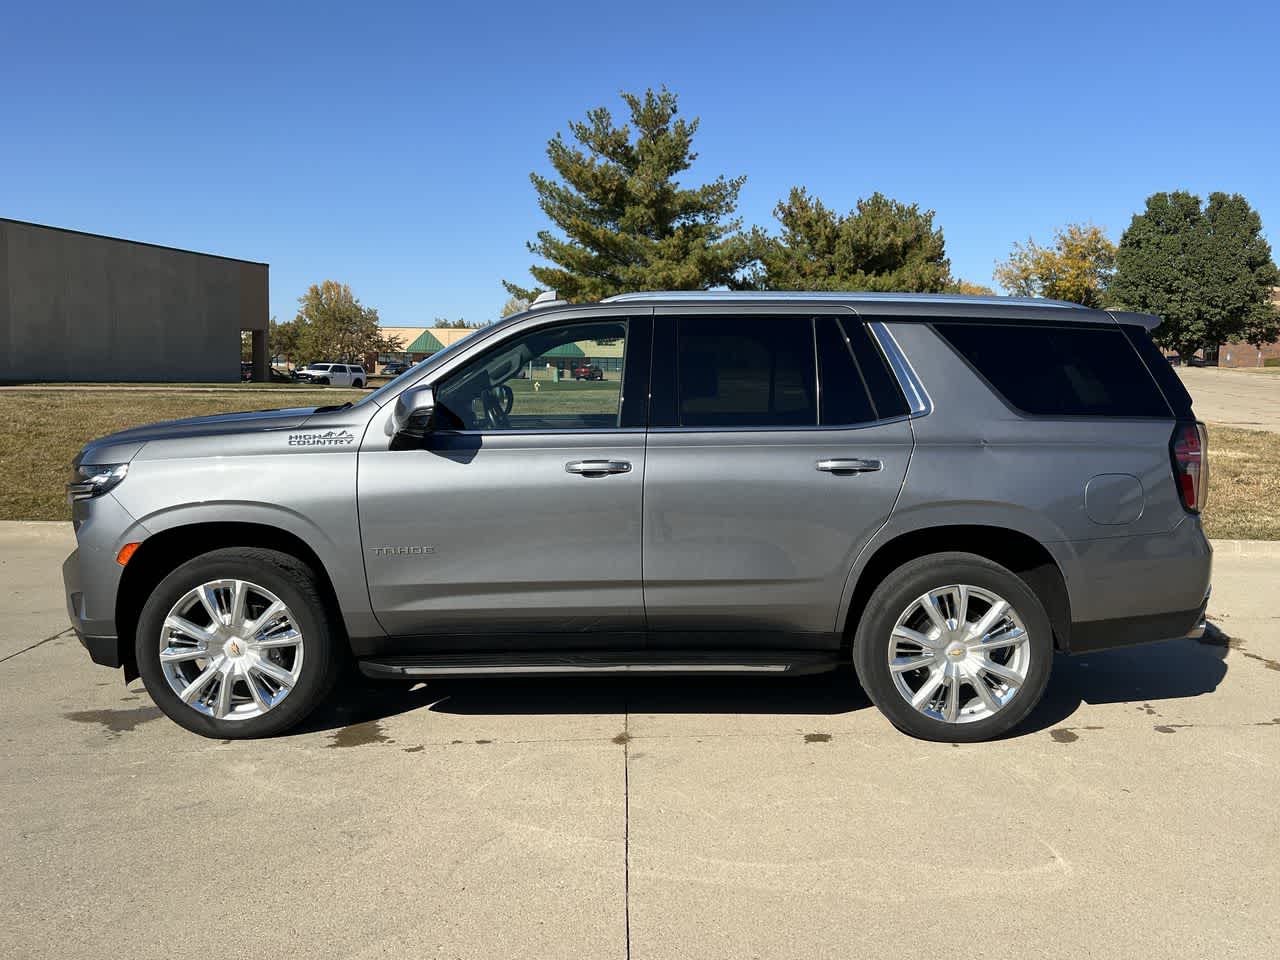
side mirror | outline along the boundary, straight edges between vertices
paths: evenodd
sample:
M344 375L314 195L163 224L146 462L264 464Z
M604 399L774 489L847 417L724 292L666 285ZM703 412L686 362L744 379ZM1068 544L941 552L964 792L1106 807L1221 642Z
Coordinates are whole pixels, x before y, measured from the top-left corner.
M393 438L392 449L419 445L434 426L434 396L431 386L417 386L403 391L396 399L389 425Z

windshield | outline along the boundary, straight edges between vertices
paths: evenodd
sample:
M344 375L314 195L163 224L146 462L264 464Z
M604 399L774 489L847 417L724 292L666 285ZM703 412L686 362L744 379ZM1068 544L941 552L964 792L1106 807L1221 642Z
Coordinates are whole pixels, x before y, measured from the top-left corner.
M326 371L330 370L330 364L312 363L307 369Z
M480 327L416 365L410 366L403 372L359 401L358 405L372 402L380 406L393 394L410 381L421 375L422 365L446 358L468 344L478 333L492 329L492 327Z

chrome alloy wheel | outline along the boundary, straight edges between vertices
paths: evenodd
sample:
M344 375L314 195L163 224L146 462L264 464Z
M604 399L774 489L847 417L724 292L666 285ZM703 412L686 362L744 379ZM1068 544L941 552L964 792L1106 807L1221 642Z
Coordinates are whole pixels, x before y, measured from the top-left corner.
M968 585L949 585L934 589L912 601L896 621L888 648L889 669L896 689L913 708L930 718L948 723L966 723L990 718L1009 704L1026 681L1032 654L1025 626L1014 607L991 591Z
M204 583L185 594L166 615L159 640L159 657L165 678L178 697L196 711L219 720L244 720L262 715L280 703L298 682L303 662L303 637L291 612L282 601L266 589L244 580L222 579Z

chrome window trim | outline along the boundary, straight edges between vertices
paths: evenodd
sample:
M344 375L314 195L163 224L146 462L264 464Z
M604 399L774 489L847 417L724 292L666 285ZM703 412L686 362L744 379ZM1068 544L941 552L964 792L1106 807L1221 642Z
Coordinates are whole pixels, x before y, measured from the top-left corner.
M907 418L926 416L932 412L933 406L930 396L892 332L882 321L869 321L868 325L885 355L908 403L909 414Z
M429 436L447 436L451 437L472 436L507 437L514 436L566 436L589 435L625 435L629 434L642 435L647 432L645 427L636 427L618 428L537 429L511 430L494 429L490 430L438 430L430 432Z
M859 424L775 426L676 426L648 427L648 433L724 434L731 433L825 433L852 431L874 428L912 419L914 415L910 414L875 420Z

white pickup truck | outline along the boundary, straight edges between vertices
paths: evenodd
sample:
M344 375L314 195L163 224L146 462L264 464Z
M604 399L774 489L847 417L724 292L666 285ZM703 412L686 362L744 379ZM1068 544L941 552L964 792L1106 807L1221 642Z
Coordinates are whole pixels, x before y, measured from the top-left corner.
M297 371L298 378L322 385L345 386L363 388L368 380L364 368L359 365L328 363L313 363Z

